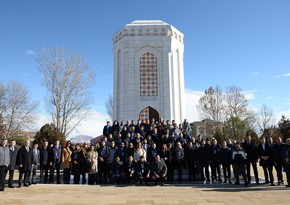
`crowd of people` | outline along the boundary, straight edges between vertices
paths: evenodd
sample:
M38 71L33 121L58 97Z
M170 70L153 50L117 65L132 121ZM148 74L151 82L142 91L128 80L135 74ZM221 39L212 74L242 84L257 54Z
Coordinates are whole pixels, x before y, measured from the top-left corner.
M30 140L26 140L23 146L17 147L15 139L8 144L7 138L1 141L0 152L0 191L4 191L5 185L5 178L8 172L8 188L14 188L13 180L14 170L19 169L18 187L27 186L38 183L45 183L70 184L73 174L73 184L133 184L138 183L147 185L151 182L161 185L175 181L182 182L184 178L184 169L187 169L187 181L191 182L198 180L206 182L232 183L231 169L233 171L235 180L234 184L240 184L239 178L241 174L245 185L252 183L251 166L253 170L255 183L260 185L258 174L257 164L258 160L263 169L266 184L274 185L273 168L275 168L278 181L277 185L284 185L282 171L286 172L288 188L290 183L290 138L286 139L286 144L279 137L274 143L272 138L261 137L257 146L249 134L242 142L229 140L223 141L219 145L216 139L204 138L200 135L195 137L190 134L191 128L187 120L178 125L173 121L144 121L138 120L136 125L134 121L122 122L114 121L112 125L109 120L103 129L103 138L95 144L82 143L73 145L68 140L65 146L61 146L58 140L52 143L45 141L40 145L34 142L31 146ZM177 178L173 173L177 170ZM39 169L40 175L36 177Z

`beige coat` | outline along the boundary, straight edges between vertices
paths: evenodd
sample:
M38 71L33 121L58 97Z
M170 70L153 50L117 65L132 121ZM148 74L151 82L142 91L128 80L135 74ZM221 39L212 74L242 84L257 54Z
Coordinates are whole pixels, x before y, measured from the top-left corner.
M72 151L68 148L63 148L61 157L61 161L63 168L72 168L72 163L71 159Z
M89 173L87 174L97 174L98 172L98 152L94 151L90 151L88 152L87 152L86 156L89 161L93 162L92 168L91 169Z

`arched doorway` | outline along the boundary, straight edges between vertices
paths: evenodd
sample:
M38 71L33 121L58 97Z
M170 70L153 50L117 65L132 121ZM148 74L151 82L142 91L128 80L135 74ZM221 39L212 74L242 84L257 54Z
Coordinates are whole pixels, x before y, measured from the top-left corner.
M139 119L144 120L145 120L149 119L150 121L154 118L157 122L159 119L159 115L158 111L153 108L149 106L145 108L140 112L139 117Z

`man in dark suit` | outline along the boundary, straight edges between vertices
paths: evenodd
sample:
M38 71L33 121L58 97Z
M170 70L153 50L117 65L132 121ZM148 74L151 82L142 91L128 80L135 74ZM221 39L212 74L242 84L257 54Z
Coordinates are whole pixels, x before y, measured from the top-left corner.
M19 149L18 153L18 157L17 159L19 166L19 178L18 183L20 188L21 187L23 182L22 180L24 174L24 186L28 186L31 185L29 178L32 166L33 158L33 152L31 147L30 146L30 140L26 140L23 146Z
M162 184L160 185L164 185L164 181L166 180L167 172L167 167L164 161L164 159L161 159L159 155L156 155L155 159L156 159L151 165L151 171L153 176L152 177L155 182L155 184L156 186L159 181Z
M140 160L137 162L136 167L136 177L138 181L139 179L141 185L143 181L146 185L148 185L148 181L150 176L150 165L146 160L145 162L145 158L144 156L140 156Z
M260 158L260 166L262 166L264 172L265 180L265 184L268 184L269 182L269 178L270 176L270 180L271 186L274 186L273 170L273 162L271 162L271 152L270 148L268 144L266 144L266 141L264 137L261 137L260 140L260 144L259 144L257 149L259 158Z
M110 121L107 121L107 125L104 126L103 131L103 135L107 137L110 135L108 134L112 134L112 128L110 124Z
M251 174L250 172L251 164L253 169L256 183L259 184L259 182L257 166L258 155L257 154L257 148L255 144L252 140L250 135L247 135L247 139L242 145L247 154L247 162L246 160L247 173L248 183L251 183Z
M60 145L60 141L58 140L56 140L54 146L50 149L48 161L49 161L50 170L49 183L53 183L54 179L54 173L56 169L57 177L57 184L61 184L60 179L60 169L61 155L62 149Z
M221 178L220 161L219 158L220 147L217 143L217 141L216 139L212 139L212 142L210 148L210 165L212 173L212 182L217 181L221 182L222 181Z
M201 180L204 181L206 179L207 182L210 182L209 169L210 151L209 146L206 146L205 142L206 141L202 139L200 142L201 144L199 145L201 145L198 149L198 155L199 163L201 174ZM205 172L205 177L204 175Z
M136 169L136 163L133 159L133 156L129 156L128 158L128 162L125 165L124 169L124 173L126 177L126 181L128 184L132 184L135 183Z
M13 140L12 139L11 144L9 148L10 152L10 164L8 168L9 172L8 185L9 188L14 188L13 183L14 172L16 164L17 156L19 148L17 147L16 146L16 142L17 141Z
M277 173L278 185L284 184L283 175L282 176L283 166L283 155L281 154L283 149L285 145L285 143L283 143L281 138L279 137L278 137L274 146L274 165Z
M44 141L43 145L40 150L40 183L47 183L48 181L48 176L49 164L48 160L49 152L48 142L46 141Z
M185 162L187 163L188 173L189 181L195 181L196 174L196 170L197 158L197 150L198 148L195 142L195 139L193 139L193 142L189 142L188 145L187 149L185 149Z
M287 184L286 187L290 187L290 138L287 138L286 141L286 143L282 150L282 154L284 165L284 169L286 173L287 180Z

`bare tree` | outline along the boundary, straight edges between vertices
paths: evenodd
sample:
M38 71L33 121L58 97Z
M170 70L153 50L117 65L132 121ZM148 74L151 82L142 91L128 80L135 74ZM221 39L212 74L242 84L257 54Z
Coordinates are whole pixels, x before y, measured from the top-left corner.
M263 131L273 125L273 110L268 107L264 104L261 108L258 114L257 115L257 124L261 131L262 129Z
M47 89L47 95L45 99L48 107L48 111L51 116L52 121L64 136L66 137L89 115L90 111L91 98L90 87L93 85L95 77L95 73L89 70L81 55L67 52L65 48L59 48L57 47L53 49L48 49L44 48L41 54L37 59L42 77L43 86Z
M111 94L110 94L108 98L105 103L106 110L109 117L112 122L113 118L113 98Z
M36 111L39 103L31 101L31 95L28 89L22 84L15 81L13 81L8 83L6 90L4 101L4 105L5 109L2 114L3 122L4 127L5 125L6 132L4 132L4 137L8 138L14 133L18 131L22 131L24 129L29 129L35 124L36 116Z
M0 137L2 132L1 131L4 129L3 114L6 108L4 100L5 100L6 90L5 86L1 81L0 83Z
M223 117L224 105L223 107L224 95L221 89L217 84L215 88L211 87L209 89L205 90L204 95L201 97L197 106L198 111L203 119L210 119L216 122L222 121Z
M240 88L233 86L232 86L227 89L225 100L226 104L226 112L227 116L231 117L235 117L242 118L247 111L248 107L248 101L244 95L242 93Z
M252 129L254 123L256 119L255 117L255 113L249 108L249 104L247 99L246 98L243 94L241 89L235 86L230 86L225 94L225 112L227 120L228 127L230 127L230 133L232 133L232 137L236 139L242 138L245 133L248 129Z

